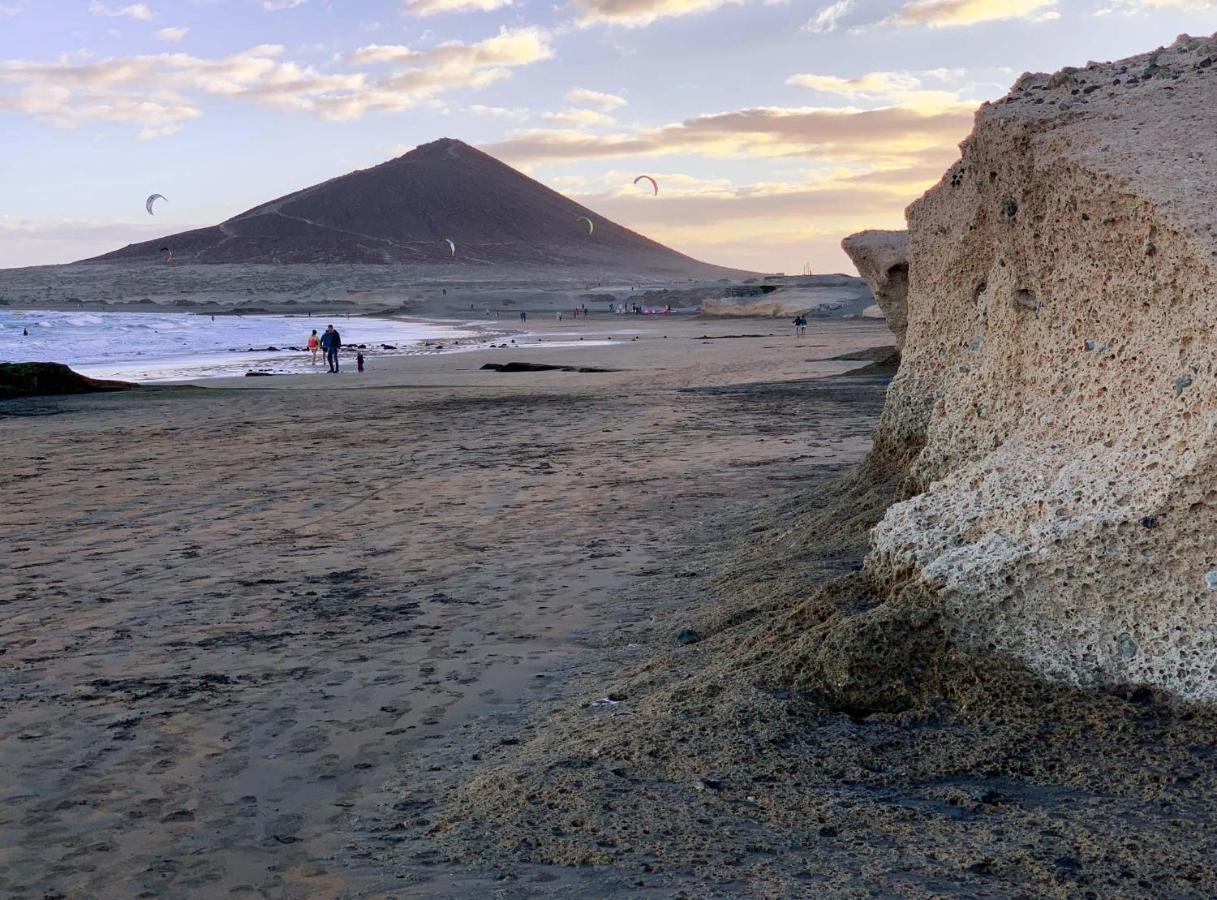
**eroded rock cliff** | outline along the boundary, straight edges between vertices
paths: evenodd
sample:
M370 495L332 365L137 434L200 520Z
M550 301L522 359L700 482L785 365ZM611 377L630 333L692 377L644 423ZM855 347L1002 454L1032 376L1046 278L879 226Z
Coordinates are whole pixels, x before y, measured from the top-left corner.
M1213 338L1217 312L1217 39L1181 38L1171 47L1118 62L1021 77L1008 96L981 109L960 161L910 210L908 328L902 368L891 389L878 439L924 443L905 479L906 500L892 507L874 531L867 570L893 601L935 608L947 635L964 645L1009 655L1049 678L1082 685L1149 684L1198 700L1217 700L1217 397L1214 387Z
M898 351L903 348L907 327L908 259L908 231L867 230L847 237L842 242L842 247L858 269L860 275L866 281L896 338Z

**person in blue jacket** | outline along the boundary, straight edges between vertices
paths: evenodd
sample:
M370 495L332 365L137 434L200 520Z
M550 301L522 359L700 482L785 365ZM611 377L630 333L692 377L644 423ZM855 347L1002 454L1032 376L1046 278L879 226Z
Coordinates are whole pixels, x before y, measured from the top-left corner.
M339 373L338 353L341 346L341 336L332 324L327 326L326 330L321 337L321 346L325 354L330 373Z

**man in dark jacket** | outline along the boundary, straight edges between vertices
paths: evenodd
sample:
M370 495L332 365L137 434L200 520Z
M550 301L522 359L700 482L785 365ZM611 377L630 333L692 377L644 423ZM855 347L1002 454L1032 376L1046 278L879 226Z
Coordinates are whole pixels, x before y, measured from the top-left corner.
M321 346L325 354L330 373L339 373L338 353L341 346L341 338L339 333L332 324L327 327L320 340Z

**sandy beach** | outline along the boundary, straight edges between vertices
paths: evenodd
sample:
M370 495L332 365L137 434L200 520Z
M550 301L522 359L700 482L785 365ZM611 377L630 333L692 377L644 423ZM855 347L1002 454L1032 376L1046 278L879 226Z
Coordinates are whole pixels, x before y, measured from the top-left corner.
M0 900L363 900L803 900L1212 900L1217 891L1217 407L1217 33L1217 0L902 0L813 4L585 0L536 8L503 0L0 3L1 57L0 364Z
M302 897L905 896L1202 896L1217 874L1209 840L1213 714L1142 687L1092 692L1047 683L1005 658L982 659L951 645L933 628L887 631L863 562L870 528L900 491L871 442L892 373L866 361L892 336L880 323L818 323L802 341L770 322L643 318L540 325L542 339L579 328L613 343L386 358L369 373L221 379L114 394L9 401L2 409L10 488L0 527L12 536L0 569L0 777L0 891L9 897ZM480 368L512 361L598 369L510 373Z
M0 835L0 887L7 896L336 896L473 891L501 875L486 865L451 881L453 866L419 845L416 825L484 765L526 742L550 709L581 708L605 697L613 675L671 643L699 601L707 554L761 504L779 504L863 458L882 399L885 377L837 378L860 364L826 358L891 341L882 323L829 323L800 340L768 323L647 320L626 322L638 337L618 333L620 345L525 352L496 351L391 359L364 375L210 380L205 387L149 388L134 393L12 402L2 410L10 493L0 525L13 539L0 567L4 798ZM600 367L612 372L499 373L479 366L512 360ZM561 329L613 330L616 320L592 319Z

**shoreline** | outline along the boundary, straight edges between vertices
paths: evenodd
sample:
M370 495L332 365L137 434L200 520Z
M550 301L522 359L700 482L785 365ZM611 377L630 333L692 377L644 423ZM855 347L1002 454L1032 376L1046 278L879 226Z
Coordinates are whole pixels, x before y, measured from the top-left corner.
M669 324L674 332L686 331L690 323L718 323L759 336L758 329L775 338L783 331L771 317L702 317L686 311L635 315L601 312L556 321L552 314L534 313L526 324L460 316L428 316L393 313L362 315L348 312L318 313L230 313L231 318L266 317L340 323L352 319L373 319L453 329L462 333L451 340L417 338L413 345L388 350L375 346L381 338L344 343L341 360L353 369L355 352L364 352L370 367L397 369L392 360L403 357L430 356L497 350L502 351L567 350L620 346ZM247 372L282 378L318 374L305 366L310 354L304 348L286 347L272 351L236 349L152 358L136 355L104 363L65 363L88 377L131 380L149 385L204 384L220 379L245 377ZM163 316L215 317L221 313L169 310L160 312L103 310L83 314L103 316L107 314ZM12 313L75 315L81 311L49 308L3 310ZM172 374L149 378L149 373L166 370ZM876 320L866 319L853 321L876 324ZM60 359L39 360L62 363ZM212 370L210 375L196 370Z

